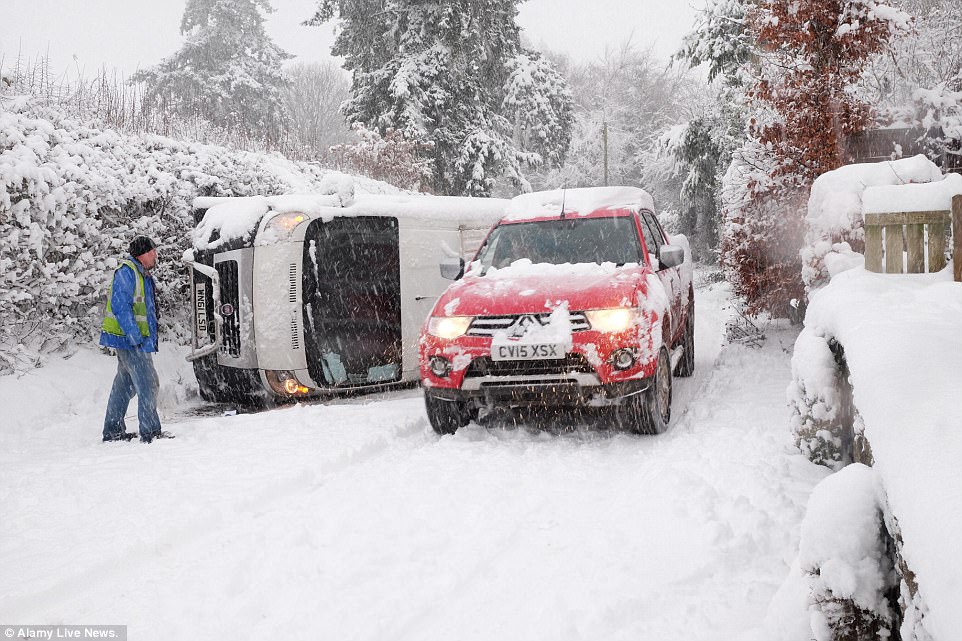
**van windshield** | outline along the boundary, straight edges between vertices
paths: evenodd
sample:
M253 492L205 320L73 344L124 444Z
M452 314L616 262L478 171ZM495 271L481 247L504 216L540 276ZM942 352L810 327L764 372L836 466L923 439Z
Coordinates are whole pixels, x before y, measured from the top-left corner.
M591 263L641 263L643 259L637 231L630 217L573 218L525 223L500 224L491 233L479 255L482 268L503 268L520 259L530 259L532 263L564 264Z

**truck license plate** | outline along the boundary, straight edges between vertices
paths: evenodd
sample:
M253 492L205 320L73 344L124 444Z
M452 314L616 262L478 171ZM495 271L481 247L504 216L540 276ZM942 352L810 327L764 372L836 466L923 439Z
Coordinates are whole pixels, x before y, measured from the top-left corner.
M565 357L566 353L561 345L553 344L493 344L491 356L493 361L526 360L561 359Z

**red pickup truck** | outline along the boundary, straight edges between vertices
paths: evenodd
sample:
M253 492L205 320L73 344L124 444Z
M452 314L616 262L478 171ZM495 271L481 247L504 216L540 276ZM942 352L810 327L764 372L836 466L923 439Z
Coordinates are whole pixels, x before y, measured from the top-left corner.
M582 406L611 407L619 423L636 433L662 433L670 421L673 375L690 376L694 368L694 302L690 253L685 236L667 237L654 214L652 197L639 188L605 187L537 192L512 199L504 217L491 231L472 262L449 261L441 265L442 273L455 280L439 299L423 328L419 343L419 368L429 420L437 433L450 434L477 418L481 408L500 406Z

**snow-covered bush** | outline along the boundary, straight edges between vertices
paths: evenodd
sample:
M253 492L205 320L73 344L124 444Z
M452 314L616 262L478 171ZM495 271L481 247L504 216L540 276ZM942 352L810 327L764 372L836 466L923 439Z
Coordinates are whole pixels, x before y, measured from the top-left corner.
M196 196L272 194L320 189L328 171L313 165L291 162L279 157L182 142L151 135L130 135L90 127L56 110L8 93L0 96L0 335L0 374L23 370L38 363L43 354L66 349L74 342L92 340L99 332L106 285L130 239L136 234L152 235L161 245L157 274L162 332L171 340L184 340L187 326L183 295L187 284L178 260L188 243L193 222L191 203ZM391 190L389 186L367 181L366 191Z
M774 162L765 146L753 138L735 152L722 183L723 224L720 261L735 293L745 301L745 312L753 317L765 311L775 317L789 317L790 300L802 298L803 287L799 277L799 262L798 251L804 235L802 221L807 192L787 183L784 177L772 177Z
M335 145L330 148L331 158L338 168L353 173L358 173L376 180L382 180L407 189L419 191L428 191L430 187L431 173L431 163L423 157L434 145L431 141L420 141L408 139L402 132L392 129L387 129L383 136L377 131L366 128L363 123L357 122L351 127L359 139L355 142Z
M894 606L890 598L897 579L891 559L890 539L884 527L882 490L875 470L856 463L823 480L813 491L801 529L799 549L799 564L808 579L810 594L810 622L814 641L873 641L891 636L894 625Z
M810 328L805 328L796 340L792 361L792 380L787 389L787 396L791 414L791 427L796 445L802 453L815 463L825 465L836 471L850 462L844 447L846 441L844 419L842 386L848 382L840 380L842 374L827 339Z

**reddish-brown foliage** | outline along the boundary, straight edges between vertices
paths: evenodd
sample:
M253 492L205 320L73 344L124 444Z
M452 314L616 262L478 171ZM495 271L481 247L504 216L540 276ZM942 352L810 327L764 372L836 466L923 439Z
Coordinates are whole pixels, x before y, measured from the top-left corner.
M729 219L729 231L723 239L721 250L721 263L728 273L735 292L746 301L745 313L753 316L764 311L777 318L789 316L789 302L793 299L803 300L804 286L801 280L799 251L804 235L803 214L807 200L807 191L799 190L793 195L782 192L779 198L756 197L740 216Z
M796 176L807 186L818 176L848 162L847 145L850 137L864 130L870 121L870 107L849 90L862 74L865 60L884 49L891 34L891 23L870 12L868 5L858 0L768 0L759 4L749 15L749 22L768 64L763 65L761 77L750 91L750 97L772 109L780 118L778 122L755 125L755 132L763 143L770 143L779 163L778 174Z
M762 0L748 13L748 27L759 46L758 75L747 93L760 114L771 113L775 118L752 117L750 124L752 135L767 148L773 160L769 185L750 188L751 202L730 218L731 229L722 246L722 260L732 274L736 292L745 298L750 312L768 311L776 316L785 315L790 298L803 298L800 251L804 235L805 202L813 179L848 162L848 140L869 125L872 110L851 91L869 57L883 50L895 26L860 0Z

